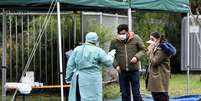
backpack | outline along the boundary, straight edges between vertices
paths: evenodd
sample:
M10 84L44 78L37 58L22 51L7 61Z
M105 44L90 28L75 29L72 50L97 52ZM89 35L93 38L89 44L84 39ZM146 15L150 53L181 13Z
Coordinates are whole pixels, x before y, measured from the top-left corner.
M176 55L176 48L170 43L166 41L166 42L160 44L159 47L168 55L172 56Z

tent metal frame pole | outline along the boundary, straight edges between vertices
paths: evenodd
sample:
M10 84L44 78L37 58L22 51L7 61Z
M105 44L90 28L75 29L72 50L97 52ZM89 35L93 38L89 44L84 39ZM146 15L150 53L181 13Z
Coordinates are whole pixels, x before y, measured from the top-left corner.
M128 27L129 31L132 31L132 15L131 8L129 8L128 11Z
M132 15L131 4L131 0L127 1L129 2L128 15L128 31L131 32L132 30ZM130 90L131 94L131 100L133 101L134 99L133 98L133 94L132 89L131 89ZM129 82L129 84L130 88L132 88L131 86L131 82Z
M131 0L127 1L129 2L128 15L128 30L131 31L132 31L132 15L131 4Z
M61 2L57 1L57 25L58 37L59 41L58 39L59 43L59 60L60 64L59 62L60 70L60 78L61 92L61 101L64 101L64 95L63 92L64 94L63 89L63 67L62 69L63 65L62 61L63 63L62 58L62 52L61 37L61 24L60 20L61 22L60 9L60 3Z
M190 65L189 61L190 53L190 48L189 50L190 46L190 37L189 39L190 35L190 16L188 12L187 14L187 62L186 66L187 70L187 84L186 95L189 95L189 82L190 78L189 74L190 70Z
M3 31L2 42L3 40L2 47L2 101L6 101L6 88L4 86L6 82L6 71L7 67L6 64L7 66L6 61L6 46L7 42L6 37L6 28L7 30L6 25L6 12L4 8L3 11L3 20L2 27Z
M131 4L131 0L127 1L129 2L128 15L128 30L129 32L132 31L132 15ZM131 95L131 100L133 101L134 100L133 97L131 86L131 82L129 82L130 89Z

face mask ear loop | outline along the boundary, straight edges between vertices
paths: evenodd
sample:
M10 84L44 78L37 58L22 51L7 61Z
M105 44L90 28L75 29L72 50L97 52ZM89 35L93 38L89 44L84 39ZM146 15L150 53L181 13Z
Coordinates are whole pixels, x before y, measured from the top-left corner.
M126 40L128 40L130 35L128 34L130 33L126 34Z

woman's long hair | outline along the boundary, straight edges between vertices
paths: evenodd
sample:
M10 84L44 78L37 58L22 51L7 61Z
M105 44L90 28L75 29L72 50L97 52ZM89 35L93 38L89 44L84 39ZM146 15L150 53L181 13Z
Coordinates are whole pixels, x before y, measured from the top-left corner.
M160 42L158 43L162 43L166 42L166 40L165 35L158 32L152 32L151 35L152 36L157 39L160 39Z

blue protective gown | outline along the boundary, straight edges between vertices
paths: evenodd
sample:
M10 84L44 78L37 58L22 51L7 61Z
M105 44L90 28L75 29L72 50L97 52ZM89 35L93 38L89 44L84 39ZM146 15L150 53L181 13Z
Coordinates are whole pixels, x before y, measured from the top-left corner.
M76 89L77 75L79 75L79 76L78 80L81 99L81 101L102 101L102 72L100 67L102 67L99 65L104 65L107 67L111 67L113 62L113 57L109 55L106 54L105 51L98 47L97 47L94 45L86 42L84 45L76 47L70 57L67 64L66 76L66 80L71 83L70 88L69 96L68 101L76 101Z

